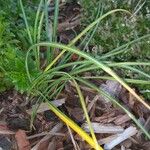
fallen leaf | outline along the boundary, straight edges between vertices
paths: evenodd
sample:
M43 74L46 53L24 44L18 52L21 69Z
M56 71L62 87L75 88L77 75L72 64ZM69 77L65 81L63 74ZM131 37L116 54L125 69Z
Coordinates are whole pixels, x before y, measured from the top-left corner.
M18 147L19 150L28 150L32 149L30 148L30 144L28 140L27 141L27 137L26 134L24 130L18 130L15 135L15 137Z

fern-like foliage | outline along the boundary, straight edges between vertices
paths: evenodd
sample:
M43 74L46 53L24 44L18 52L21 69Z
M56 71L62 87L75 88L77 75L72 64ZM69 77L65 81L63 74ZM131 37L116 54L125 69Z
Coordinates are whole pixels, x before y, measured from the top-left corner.
M11 31L7 30L9 29L9 24L5 22L4 18L0 17L0 91L3 91L8 88L14 86L16 90L21 92L21 93L25 92L29 89L30 85L30 83L27 76L25 66L25 60L26 52L19 49L21 48L18 46L19 41L15 40L14 41L15 37L14 35ZM31 75L33 78L38 75L38 71L36 69L34 60L31 57L29 60L29 64L30 68L29 68Z

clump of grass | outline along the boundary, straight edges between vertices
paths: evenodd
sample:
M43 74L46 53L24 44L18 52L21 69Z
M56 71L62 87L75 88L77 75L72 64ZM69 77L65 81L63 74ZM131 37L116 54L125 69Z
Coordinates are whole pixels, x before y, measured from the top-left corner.
M48 94L53 93L51 97L48 98L51 98L57 96L61 91L65 85L67 81L73 80L80 98L81 103L88 123L90 127L91 126L84 101L84 99L78 84L75 80L78 73L77 73L72 76L72 72L74 72L74 70L69 71L71 72L66 73L61 71L60 69L68 65L73 66L77 63L82 66L84 63L84 67L80 70L75 68L75 70L81 72L85 71L86 71L87 66L94 64L100 69L108 73L109 74L116 80L126 88L134 96L143 104L148 108L150 109L149 105L144 102L117 74L108 66L109 62L102 62L98 61L87 54L77 49L70 47L73 45L84 35L98 23L104 18L113 13L116 12L122 11L123 12L130 13L125 10L120 9L116 9L109 12L105 14L100 17L81 32L76 38L72 40L68 46L50 42L45 42L37 44L35 44L31 46L27 53L26 62L27 75L32 85L32 87L30 91L39 93L40 92L42 96L41 95L39 99L43 99L43 95L46 101ZM37 79L32 80L30 73L28 69L28 58L32 49L36 49L36 47L42 47L40 46L45 46L53 48L57 48L62 49L62 52L55 58L50 63ZM50 103L50 101L47 101L52 111L58 116L69 126L73 129L82 137L93 147L96 149L102 149L97 145L97 141L94 134L92 127L91 128L91 132L93 144L89 142L88 134L87 136L83 131L82 133L82 129L78 128L76 124L71 121L73 123L69 124L68 122L70 122L69 119ZM58 59L67 51L78 54L81 57L83 57L89 61L84 61L80 64L79 62L73 63L72 64L68 62L67 64L67 62L61 65L55 66L54 66ZM138 122L134 117L131 117L135 122L143 131L148 137L150 137L148 133ZM127 113L131 115L131 113L121 105L115 100L115 101L118 105L120 107ZM137 65L137 64L127 63L129 64L123 64L119 65L120 67L124 66ZM122 46L119 48L111 51L116 52L121 49L122 51L122 47L124 48L124 46ZM53 80L54 77L57 77L57 80ZM106 93L106 94L102 92L105 96L109 94ZM82 80L83 79L78 77L78 79ZM150 65L148 64L141 64L144 65ZM56 16L59 13L55 13ZM127 43L127 47L129 44L131 43ZM112 101L111 97L107 96L109 97ZM57 19L57 16L54 18ZM44 91L42 90L45 89Z
M142 40L150 37L150 35L146 35L142 37L135 39L124 44L118 46L117 48L111 49L111 51L102 55L101 54L101 59L94 58L87 53L83 51L76 48L74 44L84 36L95 29L94 27L99 25L102 21L104 19L113 14L118 14L118 13L131 15L127 10L121 9L115 9L108 12L103 15L100 13L102 9L99 9L97 19L89 25L67 45L58 44L56 40L57 35L58 11L59 9L58 0L55 1L55 5L54 22L49 23L47 15L47 6L50 1L45 1L41 0L37 11L35 20L33 36L32 35L30 26L28 22L22 2L22 0L19 0L24 19L26 26L30 43L27 47L31 47L27 50L24 67L23 65L22 68L26 69L26 73L24 73L28 80L29 84L28 89L25 90L32 96L37 96L37 103L41 103L42 101L46 101L51 110L63 121L71 128L75 131L87 142L95 149L102 150L102 149L98 144L93 130L90 121L86 108L83 95L80 89L80 83L84 84L102 94L115 103L124 111L129 115L139 128L144 132L146 136L150 139L150 135L128 110L115 99L110 96L109 94L98 88L83 77L82 78L82 73L88 71L99 70L104 73L110 76L102 76L98 78L105 79L110 79L118 81L121 85L127 89L139 102L149 109L150 107L126 82L132 83L146 85L148 80L132 79L123 79L112 69L122 68L126 68L148 77L147 74L137 69L133 68L133 66L149 66L150 64L149 62L142 62L138 64L137 62L121 62L109 61L105 58L113 57L124 52L129 46L138 42ZM68 82L72 82L74 84L80 100L85 116L90 128L91 137L80 127L72 120L64 114L50 102L51 99L57 97L64 87ZM47 47L47 51L45 59L47 63L47 65L44 71L40 68L41 61L40 60L40 50L42 46ZM81 61L71 62L69 58L74 53L85 59ZM41 36L42 30L45 26L46 24L46 36L48 37L46 42L41 42ZM36 76L33 75L30 68L30 62L37 72L36 71ZM55 48L59 49L60 51L59 55L55 58L54 55ZM48 25L52 29L49 34ZM42 4L46 8L42 11ZM67 68L67 72L63 71ZM86 48L87 46L86 42L85 44ZM32 120L35 118L32 116ZM61 64L60 62L61 57Z

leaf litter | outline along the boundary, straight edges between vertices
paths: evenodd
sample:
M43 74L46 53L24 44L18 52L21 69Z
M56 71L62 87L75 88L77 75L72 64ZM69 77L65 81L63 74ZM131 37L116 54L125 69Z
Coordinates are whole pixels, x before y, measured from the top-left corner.
M31 132L28 126L25 131L23 127L17 125L15 128L10 126L9 122L7 118L21 118L18 123L19 124L24 123L23 118L30 120L31 105L28 101L27 105L18 105L23 103L27 96L19 94L14 91L8 91L7 94L1 95L0 103L3 110L0 115L1 116L0 127L0 134L4 136L8 135L7 139L11 139L10 137L17 137L12 140L16 140L17 147L24 147L27 149L37 149L39 146L39 150L44 148L53 147L54 149L61 148L65 149L69 148L72 149L75 145L69 143L73 143L73 139L71 138L67 129L57 118L53 118L53 115L50 115L51 120L48 120L44 114L48 111L48 114L51 113L47 108L47 106L43 103L35 119L34 124L34 128ZM104 97L96 93L92 90L81 85L82 92L85 97L88 110L95 133L96 133L99 144L105 145L105 149L117 149L118 147L122 147L132 149L135 147L141 147L142 144L139 145L139 143L145 143L148 145L149 141L144 140L143 135L135 126L131 120L128 115L108 101L104 101ZM66 87L57 100L54 100L54 104L56 104L60 109L66 113L88 132L89 131L81 106L79 102L78 97L73 85L67 83ZM113 82L107 81L106 83L102 83L102 86L105 87L105 90L114 96L119 98L128 108L134 112L134 109L136 102L131 96L130 94L123 90L121 91L120 85ZM147 110L143 110L143 113L135 113L137 117L141 120L146 129L149 130L150 122L149 116ZM83 149L89 148L89 146L77 135L71 130L72 136L74 139L74 143ZM130 144L123 144L128 140ZM130 131L131 134L125 135ZM123 95L122 91L127 94ZM110 83L112 88L113 87L111 92ZM117 86L115 85L119 86L119 92ZM13 103L13 109L11 108ZM25 108L22 110L22 106Z

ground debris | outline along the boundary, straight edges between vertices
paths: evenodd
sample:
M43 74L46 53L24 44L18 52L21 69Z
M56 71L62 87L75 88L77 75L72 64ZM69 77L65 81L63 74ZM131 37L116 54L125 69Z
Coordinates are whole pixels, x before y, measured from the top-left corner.
M76 107L74 108L66 107L70 115L70 117L71 115L73 119L74 117L75 121L80 122L82 122L84 119L84 114L82 108Z
M119 134L118 135L116 138L108 143L107 142L104 146L105 150L111 150L111 149L125 140L129 138L137 133L137 129L134 127L131 126L126 129L125 130L123 133Z
M47 103L42 103L40 105L34 105L32 106L33 108L38 107L38 109L37 110L36 113L41 113L50 109ZM63 99L54 100L50 102L57 107L58 107L62 105L65 103L65 99L63 98ZM27 112L28 114L32 114L33 109L29 109L29 110L27 110ZM39 107L38 106L39 106Z
M125 130L120 126L117 126L105 124L106 125L94 122L91 122L93 128L95 133L121 133ZM84 123L82 126L85 131L90 132L89 127L87 123Z
M8 129L7 125L3 124L4 125L0 124L0 135L14 135L16 133Z
M50 138L53 136L52 134L48 134L42 138L32 149L32 150L40 150L41 145L43 147L43 146L48 146L47 144L49 143L48 141L49 141ZM50 132L55 133L55 132L58 132L62 128L63 125L62 125L62 123L59 123L53 127L54 127L50 130ZM48 143L47 142L48 142Z
M12 146L12 143L8 137L0 135L0 149L5 150L11 150Z
M100 88L113 97L118 98L119 98L120 94L122 90L122 87L120 83L116 81L108 80L107 80L105 84L101 84L100 87ZM104 101L109 102L110 100L105 97L101 95L101 97Z
M29 141L28 142L26 134L24 130L18 130L15 135L16 141L17 141L18 149L19 150L30 150L31 149Z
M114 122L116 125L120 125L126 122L131 120L131 119L126 113L125 115L121 115L117 117L114 121Z
M19 129L28 130L30 129L30 120L23 118L18 118L14 117L16 118L12 117L14 118L9 118L7 121L8 127L11 129L15 130Z

